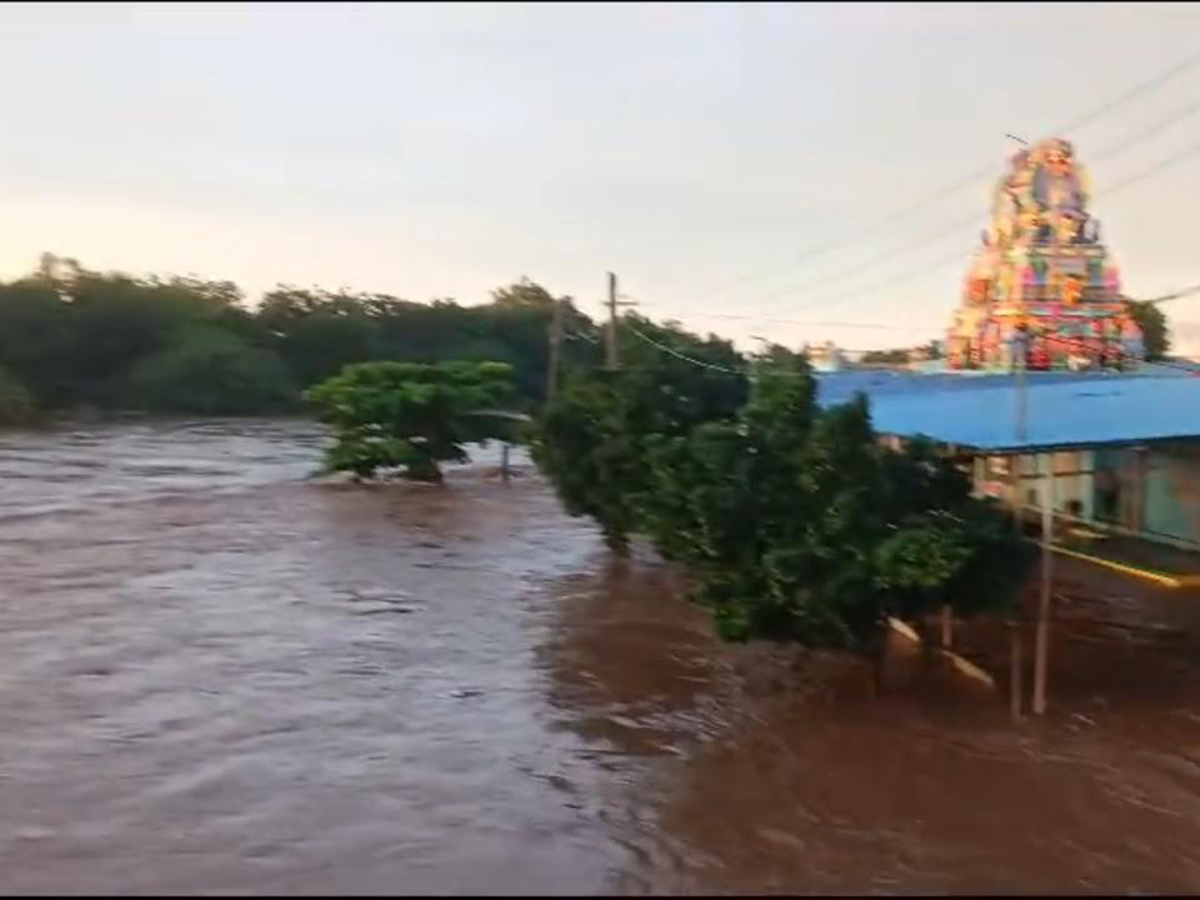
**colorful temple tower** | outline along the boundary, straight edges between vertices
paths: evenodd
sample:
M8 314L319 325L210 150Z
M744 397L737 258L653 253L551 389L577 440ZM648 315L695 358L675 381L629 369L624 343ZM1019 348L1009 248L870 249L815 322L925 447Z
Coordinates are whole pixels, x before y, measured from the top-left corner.
M1118 269L1100 240L1098 222L1089 216L1086 172L1075 160L1072 146L1062 139L1050 139L1014 154L1008 174L996 186L991 222L967 274L963 297L947 335L946 364L953 369L1009 369L1023 348L1028 368L1129 367L1143 356L1141 331L1129 316L1121 296Z

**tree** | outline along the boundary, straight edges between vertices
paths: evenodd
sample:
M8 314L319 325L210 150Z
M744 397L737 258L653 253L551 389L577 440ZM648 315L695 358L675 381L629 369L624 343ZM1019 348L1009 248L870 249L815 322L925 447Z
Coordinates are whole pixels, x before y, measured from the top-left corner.
M32 419L36 410L36 405L32 394L9 372L0 366L0 427L24 424Z
M310 390L307 395L321 420L335 427L337 442L327 453L326 464L330 471L349 471L357 478L373 478L378 470L398 470L405 479L435 482L442 480L439 462L467 460L464 444L508 435L508 422L482 413L498 410L511 396L511 367L503 363L456 361L429 365L415 363L379 362L354 364Z
M996 509L971 497L966 477L920 441L901 454L879 445L864 398L825 411L816 404L816 382L804 357L777 353L761 356L747 378L745 361L720 359L720 348L689 335L636 322L638 332L679 355L657 350L656 362L642 356L625 371L576 376L540 421L534 454L572 513L595 516L612 545L620 548L632 533L646 534L666 557L684 562L693 574L694 598L711 609L719 632L731 640L761 637L870 652L878 647L888 616L918 617L946 602L963 611L1004 606L1027 574L1031 556Z
M1137 301L1125 297L1126 308L1130 316L1142 331L1145 357L1148 361L1162 360L1171 347L1166 318L1159 305L1148 301Z
M73 394L71 374L74 363L75 337L70 317L71 309L47 282L35 279L26 279L9 284L0 284L0 366L6 367L13 376L33 391L40 405L53 406L66 402Z
M302 388L306 388L334 375L347 365L378 358L375 349L377 327L357 297L281 286L264 296L257 318L278 339L277 348Z
M252 310L236 283L188 276L137 276L91 271L73 259L44 253L36 270L27 277L0 287L0 363L33 392L39 405L52 409L76 406L187 411L199 406L229 410L253 405L257 411L268 396L277 398L277 409L287 410L299 401L299 392L339 373L348 364L385 360L432 364L446 359L507 362L512 368L516 409L533 410L544 402L548 361L548 330L556 302L562 306L564 331L560 360L563 372L597 364L602 354L597 326L565 297L558 298L528 278L493 292L490 302L468 307L444 298L421 304L385 294L278 285ZM294 389L288 397L279 394L277 373L265 375L269 389L248 398L215 394L240 382L218 378L209 389L185 390L168 371L167 355L187 350L191 357L174 365L177 372L192 366L224 365L250 352L264 373L282 360ZM176 382L170 390L149 389L150 380L164 386L163 378ZM181 340L186 333L207 334L203 340ZM215 331L236 340L216 342ZM185 406L170 407L174 397Z
M235 335L210 326L195 326L181 332L172 343L159 352L142 359L133 369L124 395L138 408L204 415L234 415L269 412L286 408L297 394L282 360L273 351L252 346Z
M578 369L568 371L564 383L535 426L531 448L535 461L552 478L569 513L595 517L611 547L623 552L629 535L638 529L637 498L651 488L643 441L657 436L667 438L683 434L699 424L732 416L747 396L748 380L745 376L730 377L729 371L745 367L745 362L729 343L712 338L705 340L675 327L661 326L631 315L619 331L623 364L618 372ZM664 352L645 342L647 338L712 368L708 368Z

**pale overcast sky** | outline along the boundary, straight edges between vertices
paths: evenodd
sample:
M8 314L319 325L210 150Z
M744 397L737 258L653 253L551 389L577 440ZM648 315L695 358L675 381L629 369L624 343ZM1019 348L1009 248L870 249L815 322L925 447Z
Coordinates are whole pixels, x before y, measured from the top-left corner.
M0 278L26 273L43 250L76 257L91 268L228 277L256 295L279 281L386 292L416 300L485 301L490 289L527 275L597 315L608 269L649 314L744 339L755 333L788 343L831 338L852 349L905 344L941 335L1012 143L1006 131L1033 141L1200 53L1200 4L953 4L897 5L678 4L344 5L270 3L217 5L0 5ZM1200 280L1200 60L1175 78L1066 134L1093 178L1096 215L1133 296L1153 296ZM1168 306L1181 349L1200 354L1200 298ZM712 313L890 326L880 329L712 317ZM932 196L916 213L871 230L881 218ZM1176 157L1179 161L1121 189L1121 183ZM987 173L953 193L937 191L982 170ZM837 250L813 257L811 251L845 240Z

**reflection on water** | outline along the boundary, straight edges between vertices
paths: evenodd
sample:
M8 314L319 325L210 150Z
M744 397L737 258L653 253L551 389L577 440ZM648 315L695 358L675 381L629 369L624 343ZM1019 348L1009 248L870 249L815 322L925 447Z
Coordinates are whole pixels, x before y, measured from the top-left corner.
M112 425L0 436L0 882L6 891L496 893L1200 889L1200 713L1187 650L1171 656L1169 687L1099 705L1064 649L1060 711L1046 724L1011 727L1000 703L918 691L866 698L811 689L786 652L719 645L702 612L684 603L673 571L647 558L613 564L591 525L564 517L546 486L529 471L505 486L479 466L458 471L445 489L414 485L359 487L310 480L323 438L318 428L294 421Z

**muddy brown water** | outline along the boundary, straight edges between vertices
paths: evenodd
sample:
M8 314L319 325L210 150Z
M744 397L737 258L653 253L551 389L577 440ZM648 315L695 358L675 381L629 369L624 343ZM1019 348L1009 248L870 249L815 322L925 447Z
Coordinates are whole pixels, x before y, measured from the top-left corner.
M456 470L445 487L353 487L308 479L324 437L309 424L292 422L97 424L0 436L0 891L46 893L517 893L1200 891L1200 704L1190 606L1172 612L1114 586L1105 597L1066 601L1056 629L1052 716L1041 722L1009 723L1004 699L937 678L875 697L833 688L788 650L720 645L702 613L681 599L678 575L646 554L614 564L590 524L564 516L547 486L530 471L504 486L482 465ZM963 649L1003 679L1002 642L983 627L962 630ZM1104 606L1107 625L1084 625L1087 604Z

